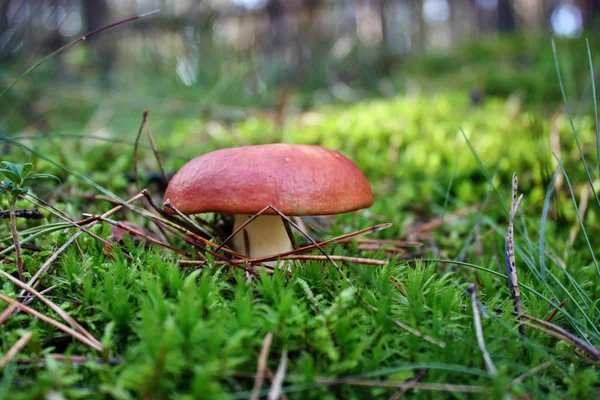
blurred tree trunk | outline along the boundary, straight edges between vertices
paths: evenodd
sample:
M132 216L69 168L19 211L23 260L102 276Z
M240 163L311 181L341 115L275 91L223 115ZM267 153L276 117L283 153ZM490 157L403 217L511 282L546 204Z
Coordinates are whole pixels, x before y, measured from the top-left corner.
M284 19L284 6L280 0L268 0L265 7L268 17L269 21L270 43L272 46L274 52L278 52L281 46L284 42L284 33L285 27L283 19Z
M87 42L93 53L94 67L99 74L101 87L106 88L110 85L110 72L114 58L114 50L109 41L102 38L102 34L91 37ZM86 31L89 32L100 28L108 24L110 9L106 0L96 0L92 1L83 1L84 16L86 23Z
M382 74L387 77L393 70L394 58L389 45L389 36L387 20L387 6L388 0L379 0L377 6L378 4L378 12L380 19L381 38L380 47L380 51Z
M600 1L596 0L579 0L577 3L581 10L583 15L583 22L585 30L590 30L595 29L597 24L600 13Z
M514 31L515 27L515 19L514 14L513 5L511 0L499 0L497 8L497 28L499 32L510 32Z

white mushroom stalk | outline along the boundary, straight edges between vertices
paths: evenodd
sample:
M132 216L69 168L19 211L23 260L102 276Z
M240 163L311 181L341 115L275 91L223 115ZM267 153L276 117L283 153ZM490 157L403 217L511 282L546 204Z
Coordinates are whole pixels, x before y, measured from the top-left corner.
M293 246L281 217L277 215L260 215L248 224L239 232L233 237L233 246L235 250L251 258L270 256L293 250ZM253 216L245 214L236 214L234 222L234 232ZM265 264L272 265L276 262Z

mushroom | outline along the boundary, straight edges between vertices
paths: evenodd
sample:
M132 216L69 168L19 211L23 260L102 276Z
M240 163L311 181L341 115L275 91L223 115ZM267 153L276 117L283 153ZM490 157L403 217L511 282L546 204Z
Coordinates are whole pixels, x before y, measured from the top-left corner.
M370 186L361 170L350 160L336 151L318 146L289 144L269 144L217 150L195 158L182 167L170 181L164 197L165 203L168 199L174 207L184 214L196 214L210 212L235 214L234 231L251 217L270 205L287 216L326 215L342 213L368 207L374 202ZM292 250L293 246L282 218L273 209L269 209L248 224L233 239L233 249L249 257L269 256Z

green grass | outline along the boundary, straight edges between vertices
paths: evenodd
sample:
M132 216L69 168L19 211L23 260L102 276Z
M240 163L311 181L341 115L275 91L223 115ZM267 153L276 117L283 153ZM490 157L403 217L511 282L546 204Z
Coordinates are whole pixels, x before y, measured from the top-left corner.
M160 112L150 107L150 123L168 170L173 172L189 158L218 148L276 141L319 144L340 150L359 164L372 183L376 199L371 209L337 216L322 235L327 238L389 221L395 225L369 237L384 239L412 238L405 235L420 224L442 217L444 222L428 235L414 238L423 241L423 250L401 257L359 250L355 243L328 247L330 254L388 259L387 267L344 264L342 270L348 281L328 262L308 262L295 265L290 276L277 272L247 281L242 272L211 262L199 269L179 266L173 253L127 240L122 249L106 252L104 244L85 234L53 263L38 290L58 285L48 296L103 343L101 354L44 322L23 313L11 316L0 328L0 355L4 355L27 330L34 335L13 361L0 372L0 398L29 399L61 394L66 398L249 398L262 344L267 333L274 334L266 365L275 373L285 352L288 360L283 390L291 398L390 398L397 390L379 386L418 378L420 384L441 384L438 392L424 388L408 392L414 398L522 397L529 393L536 398L594 398L600 389L599 364L585 358L574 345L529 327L526 339L519 336L507 281L504 255L512 172L517 172L524 200L515 222L515 251L524 313L544 319L566 298L553 322L592 346L600 346L600 284L594 255L599 243L597 203L591 194L584 217L577 217L582 188L590 182L598 187L597 131L591 114L555 115L554 119L529 108L512 108L504 97L489 97L481 106L472 106L463 90L449 90L430 96L369 100L346 106L331 105L290 117L281 131L265 117L252 117L231 123L190 114L160 120ZM113 206L103 200L89 200L90 193L126 199L136 192L124 176L132 171L132 140L141 119L139 109L125 119L108 122L112 135L106 143L84 134L85 118L96 112L87 104L72 107L74 120L52 122L56 134L15 139L4 159L15 162L33 161L36 172L58 175L64 183L39 182L31 191L77 220L85 213L103 213ZM36 244L40 251L23 250L26 277L31 277L43 262L77 231L50 214L42 221L18 221L22 244ZM465 288L475 282L486 346L499 373L489 375L476 339L471 300ZM141 171L158 170L150 149L141 148ZM445 344L443 348L396 326L394 319ZM115 218L152 226L134 210L118 213ZM2 269L16 276L13 252L5 249ZM477 395L448 392L458 384L490 393ZM551 153L550 132L560 139L560 165ZM15 298L20 290L3 279L0 293ZM37 300L30 305L42 313L60 320L53 311ZM105 238L111 236L108 225L97 225L91 231ZM7 222L0 229L4 245L12 244ZM191 252L191 246L171 236L171 244ZM67 356L87 356L89 361L80 366ZM557 76L545 83L561 93ZM569 244L569 231L577 226L580 232ZM266 396L272 379L266 378L262 393ZM56 352L67 355L65 362L54 358ZM17 207L32 207L25 200L18 200ZM549 47L538 57L553 57ZM360 297L378 309L371 311ZM153 194L160 198L159 188L152 187ZM555 188L559 172L563 183Z

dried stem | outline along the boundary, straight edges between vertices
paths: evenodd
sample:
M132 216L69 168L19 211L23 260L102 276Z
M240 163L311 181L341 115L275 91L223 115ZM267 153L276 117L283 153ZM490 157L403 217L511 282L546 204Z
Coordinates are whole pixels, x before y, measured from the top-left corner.
M600 349L593 346L569 332L559 326L527 314L520 314L518 317L526 318L543 326L543 328L534 324L528 323L526 321L522 321L522 323L561 339L567 341L584 350L594 357L596 361L600 361Z
M553 309L546 319L546 322L551 322L559 311L559 309L563 307L567 300L565 297L558 305L558 306Z
M15 209L16 205L16 197L10 194L9 195L9 223L15 249L16 261L17 273L20 281L25 282L26 280L24 274L22 263L21 254L21 248L16 223Z
M410 387L404 387L397 390L395 394L388 400L397 400L401 399L404 395L414 388L414 386ZM415 376L409 379L406 383L409 384L413 383L415 384L419 382L422 378L426 377L428 373L426 370L423 370L418 372Z
M186 256L190 256L189 254L168 244L161 241L150 236L146 233L141 232L132 227L117 221L107 218L100 215L94 216L100 221L106 222L111 225L115 226L136 236L151 243L153 243L172 251L180 255ZM112 242L111 245L112 248Z
M514 220L523 197L523 194L517 197L518 187L518 181L517 174L514 172L512 180L512 191L510 217L505 244L505 253L508 281L511 294L513 298L514 306L515 310L518 314L522 314L522 305L519 285L515 260L514 239ZM522 336L526 336L525 328L521 325L519 325L519 331Z
M6 353L2 359L0 359L0 369L4 368L26 345L32 337L32 331L28 331L21 336L18 340Z
M472 283L467 286L467 290L470 294L472 305L474 326L478 344L482 353L487 370L490 376L494 377L498 374L496 368L486 347L485 342L484 336L481 324L481 320L478 306L475 285Z
M260 397L260 392L263 384L267 361L273 337L273 334L270 332L266 334L262 344L258 362L257 372L255 377L255 381L250 399L253 400L258 400Z
M160 169L163 176L164 182L167 183L169 182L169 178L167 174L163 164L158 150L156 145L152 134L150 130L149 124L146 124L146 132L151 146L155 157L159 166Z
M139 141L144 127L147 121L148 111L144 109L142 119L134 144L133 153L133 171L135 182L136 188L139 192L140 188L139 182L138 165L138 160L137 158Z
M8 303L12 306L14 306L29 314L38 318L52 325L77 339L78 340L92 348L101 352L102 350L102 346L96 343L85 336L63 324L53 319L46 316L31 308L20 303L19 302L4 295L0 294L0 299Z
M39 283L38 278L49 269L50 265L57 259L59 255L63 252L85 231L79 230L56 251L49 257L30 280L27 284L29 287L36 288L38 283ZM126 205L134 202L144 196L140 193L133 197L126 202L115 207L103 214L102 217L107 217L121 210ZM17 308L16 306L10 306L0 314L0 325L2 325L5 321ZM86 222L91 222L91 226L95 225L98 221L92 218ZM19 296L23 296L26 292L22 290Z
M279 399L283 397L282 388L286 374L287 370L287 363L288 359L287 355L287 351L288 350L284 349L281 356L280 362L275 375L272 379L271 387L268 393L267 400L275 400Z
M513 384L519 384L521 383L530 376L531 376L553 365L553 361L549 360L539 365L524 373L518 377L513 380Z
M90 340L94 342L99 346L101 346L100 342L96 339L86 330L63 310L54 303L45 297L34 289L11 276L11 275L0 269L0 273L4 276L9 280L21 288L29 292L41 300L45 304L49 307L68 323L75 330L79 332L85 336Z

